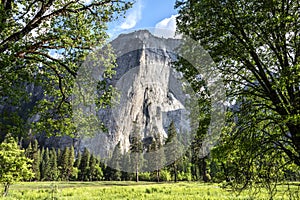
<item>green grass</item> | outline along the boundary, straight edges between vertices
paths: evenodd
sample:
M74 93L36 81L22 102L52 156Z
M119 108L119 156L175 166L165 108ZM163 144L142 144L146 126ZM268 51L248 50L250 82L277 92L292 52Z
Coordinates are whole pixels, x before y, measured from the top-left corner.
M252 197L250 191L247 191L238 196L234 193L223 189L217 184L211 184L195 182L165 183L159 183L141 182L137 183L133 182L32 182L30 183L18 183L11 186L8 196L5 198L0 198L5 200L18 199L16 200L24 199L28 200L33 199L37 199L41 200L45 199L59 199L74 200L101 199L106 200L125 199L154 199L152 200L161 199L191 200L194 199L212 200L225 199L269 199L267 193L263 192L259 197ZM278 192L275 199L290 199L290 196L286 192L286 185L278 186Z

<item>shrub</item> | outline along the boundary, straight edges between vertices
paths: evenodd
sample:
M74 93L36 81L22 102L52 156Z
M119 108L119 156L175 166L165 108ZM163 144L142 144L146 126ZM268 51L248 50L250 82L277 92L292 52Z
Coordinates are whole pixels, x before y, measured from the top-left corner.
M142 172L144 173L139 173L139 180L144 181L150 181L151 180L151 176L150 172Z
M179 173L178 174L178 181L191 181L192 179L192 174L191 173L181 172Z
M161 170L160 173L160 181L170 181L171 179L171 175L169 171L165 170Z

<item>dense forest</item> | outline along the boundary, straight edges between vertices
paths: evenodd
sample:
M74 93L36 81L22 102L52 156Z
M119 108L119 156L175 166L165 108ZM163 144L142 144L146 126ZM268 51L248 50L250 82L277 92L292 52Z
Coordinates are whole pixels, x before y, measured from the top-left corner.
M25 156L31 160L31 168L34 174L33 176L24 180L31 181L114 181L138 181L136 180L157 182L164 181L196 181L203 180L207 182L221 182L225 180L229 181L235 177L232 168L224 166L226 165L213 159L208 159L204 161L196 163L191 151L186 152L186 155L176 161L176 169L174 169L174 164L161 168L157 171L149 172L140 172L137 180L135 173L123 171L107 166L107 162L118 162L118 150L115 150L110 160L104 161L96 157L85 148L83 152L78 151L77 156L73 147L67 147L62 150L53 148L49 150L39 146L37 140L34 140L23 152ZM282 175L286 181L299 181L300 178L298 173L293 172L292 170L286 170ZM130 154L124 157L125 159L119 161L131 163ZM146 157L143 164L141 162L141 168L148 163ZM163 152L160 156L161 162L163 162Z

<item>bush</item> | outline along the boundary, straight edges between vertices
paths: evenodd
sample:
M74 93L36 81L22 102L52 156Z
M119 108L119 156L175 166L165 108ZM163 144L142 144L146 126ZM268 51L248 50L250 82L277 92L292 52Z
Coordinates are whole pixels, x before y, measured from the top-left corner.
M77 167L73 167L72 173L70 177L70 180L73 181L77 180L78 178L79 169Z
M165 170L161 170L160 173L160 181L170 181L171 179L171 175L169 171Z
M150 172L142 172L144 173L139 173L139 180L144 181L150 181L151 180L151 176Z
M209 173L206 173L204 177L204 181L206 182L210 182L211 181L211 177Z
M192 174L190 173L181 172L179 173L178 174L178 181L191 181L192 179Z

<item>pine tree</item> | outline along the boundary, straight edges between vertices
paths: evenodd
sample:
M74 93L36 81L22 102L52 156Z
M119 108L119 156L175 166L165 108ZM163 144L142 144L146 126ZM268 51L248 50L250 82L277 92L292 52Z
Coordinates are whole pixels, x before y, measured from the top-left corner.
M40 150L38 146L38 142L35 138L32 148L33 152L32 157L33 161L32 166L33 171L35 174L35 180L39 180L40 178L40 168L39 168L41 160L40 155Z
M121 173L120 169L122 156L120 144L120 142L118 142L118 143L115 147L112 157L111 157L109 166L111 167L111 179L114 180L120 181L121 179Z
M75 161L74 166L75 168L79 169L79 168L81 161L81 154L79 150L77 156L77 157Z
M73 167L72 181L73 180L78 180L79 173L79 169L81 161L81 155L80 151L78 151Z
M33 160L33 150L31 142L30 142L26 150L25 151L25 156L30 159ZM33 167L31 164L31 168L33 172ZM34 177L32 178L34 181L35 177L35 174Z
M37 140L34 140L33 146L31 142L30 142L28 147L27 148L25 153L27 158L33 160L32 165L32 170L34 173L35 174L32 180L37 181L35 180L40 180L40 151L38 147L38 143Z
M165 155L160 135L159 134L155 136L155 139L150 146L150 147L149 151L151 156L149 160L150 169L155 169L156 177L158 183L160 180L160 171L163 167L165 162Z
M65 147L65 148L62 154L61 159L61 176L63 180L69 180L69 178L71 175L73 171L74 157L74 148Z
M49 151L47 147L46 150L42 150L43 154L43 158L41 162L40 168L41 176L41 180L44 181L49 181L51 179L50 170L50 164Z
M122 180L126 181L131 180L131 176L132 174L130 172L131 163L130 160L130 155L129 153L125 153L122 158L122 166L123 166L121 174L122 174L121 177Z
M43 176L42 178L43 175L42 168L43 157L44 158L45 149L43 146L40 152L40 157L39 155L40 159L40 163L39 167L40 171L40 179L38 180L42 181Z
M58 180L62 180L61 170L62 168L62 153L60 148L58 148L57 151L57 159L58 173Z
M25 154L27 158L31 158L32 157L32 153L33 151L31 142L30 142L26 150L25 149Z
M50 180L53 181L57 181L59 177L58 177L59 175L57 163L57 158L56 151L53 147L50 152L50 167L51 165L50 172Z
M97 161L94 155L92 154L90 158L89 165L88 178L90 181L94 181L96 176L96 167Z
M100 161L97 159L96 158L96 163L95 170L94 179L95 181L99 181L103 180L104 175L103 170L102 170Z
M134 169L136 177L136 182L140 181L139 180L138 176L140 167L141 167L141 158L143 150L143 144L142 144L140 132L137 126L137 124L138 123L134 122L133 132L131 134L129 139L130 141L130 149L131 155L130 157L132 161L131 163L134 165Z
M168 136L165 142L165 155L167 158L174 159L172 163L172 164L168 165L170 166L172 170L171 170L174 176L174 182L177 182L177 172L178 174L177 165L179 163L177 163L181 153L181 147L180 143L177 138L177 133L174 121L172 121L169 126L168 131Z
M90 154L87 148L85 148L82 156L79 168L80 172L79 170L79 180L84 181L88 181L89 177L88 176L89 168Z
M60 161L61 161L60 164L60 170L61 178L62 180L66 180L66 172L67 174L66 170L67 172L68 159L69 149L68 151L67 147L65 147L62 152L61 154Z
M69 180L73 173L74 167L75 157L75 153L74 148L75 147L71 146L69 151L68 164L68 169L67 174L68 180Z

